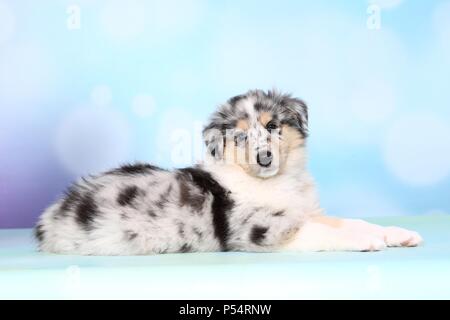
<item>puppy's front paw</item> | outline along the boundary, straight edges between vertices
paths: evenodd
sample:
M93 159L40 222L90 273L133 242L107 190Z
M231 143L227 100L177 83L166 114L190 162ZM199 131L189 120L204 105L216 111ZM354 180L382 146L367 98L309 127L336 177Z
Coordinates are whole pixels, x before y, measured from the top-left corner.
M386 243L381 238L374 236L366 236L364 237L359 239L356 252L357 251L367 252L378 251L386 249Z
M417 246L423 242L422 237L416 232L401 228L392 226L393 227L385 227L383 231L384 235L384 240L387 246L392 247L412 247Z

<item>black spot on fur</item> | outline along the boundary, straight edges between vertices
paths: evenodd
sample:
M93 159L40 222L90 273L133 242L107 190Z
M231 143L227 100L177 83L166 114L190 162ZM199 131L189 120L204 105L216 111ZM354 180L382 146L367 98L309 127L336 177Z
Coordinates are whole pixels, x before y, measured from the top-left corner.
M252 229L251 232L250 236L250 240L254 243L258 245L261 245L265 238L265 235L268 230L268 228L255 225Z
M159 254L163 254L167 253L168 250L166 249L158 249L155 251Z
M132 240L136 238L138 235L137 233L130 230L126 230L128 231L125 231L125 235L128 240Z
M246 216L242 222L244 224L248 223L251 218L257 213L263 209L262 207L254 207L251 213L250 213Z
M254 108L255 110L259 112L266 109L266 108L262 102L258 101L256 103L255 101Z
M34 230L34 235L36 239L40 242L43 242L44 240L45 232L42 225L41 224L37 224Z
M284 210L279 210L281 211L278 211L272 214L272 216L277 217L284 216Z
M65 192L65 197L60 208L60 214L64 216L67 211L74 209L77 204L78 204L82 197L77 185L75 185L71 187Z
M69 211L75 211L76 214L81 203L85 200L87 194L92 194L98 191L104 185L94 183L91 179L82 178L80 183L76 183L69 187L65 193L65 195L59 208L54 214L53 218L57 220L61 217L66 217Z
M179 201L180 207L189 206L193 208L197 212L201 212L206 198L205 194L199 194L197 189L187 181L186 177L182 175L179 179L180 197Z
M210 192L213 196L212 209L214 232L221 245L222 250L225 251L229 250L227 242L229 234L229 224L227 214L234 206L234 201L229 196L229 192L220 185L211 175L211 174L197 167L193 168L187 168L179 170L182 174L190 176L195 184L200 188L203 193L206 193Z
M166 190L166 191L161 194L159 200L154 204L160 209L164 209L165 206L168 202L168 198L170 194L171 193L173 188L172 184L170 184Z
M256 212L252 212L246 216L242 222L242 224L244 224L248 223L251 218L252 218L255 213Z
M183 245L179 250L180 253L185 253L192 252L192 248L191 246L187 244L183 244Z
M159 209L164 209L165 206L168 201L167 198L168 197L164 194L162 194L159 199L155 204Z
M96 216L99 214L97 205L92 195L86 192L81 199L76 209L76 221L86 230L90 230L91 226L94 221Z
M139 188L136 186L129 186L125 188L124 188L119 194L117 198L117 203L122 206L131 205L133 200L135 199L139 192Z
M157 217L156 213L151 209L150 208L147 212L147 213L150 217L155 218Z
M184 229L185 226L184 223L179 223L177 224L178 230L178 234L181 235L179 236L184 238L185 234Z
M238 95L236 96L235 96L229 99L228 102L231 106L235 106L237 102L238 102L242 99L245 98L245 95Z
M200 239L202 239L203 235L203 233L195 227L194 226L192 230L195 235L196 233L196 236Z
M136 163L134 164L127 164L123 165L120 167L111 171L108 171L107 174L132 175L147 174L151 174L153 170L154 171L164 171L163 169L149 164L141 163Z

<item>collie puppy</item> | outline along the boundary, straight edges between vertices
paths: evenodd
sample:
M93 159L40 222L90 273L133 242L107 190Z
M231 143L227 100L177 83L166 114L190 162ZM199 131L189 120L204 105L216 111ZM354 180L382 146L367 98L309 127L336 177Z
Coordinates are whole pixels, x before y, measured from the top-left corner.
M304 102L287 94L271 91L254 90L232 98L218 108L203 131L207 154L202 165L170 171L148 164L139 163L123 166L97 175L84 178L69 188L64 197L49 207L42 215L34 230L41 251L66 254L93 255L143 255L169 253L231 251L264 252L345 250L350 251L378 251L387 247L418 246L422 240L418 233L400 228L378 226L361 220L343 219L326 216L320 205L313 180L306 168L306 141L308 133L308 110Z

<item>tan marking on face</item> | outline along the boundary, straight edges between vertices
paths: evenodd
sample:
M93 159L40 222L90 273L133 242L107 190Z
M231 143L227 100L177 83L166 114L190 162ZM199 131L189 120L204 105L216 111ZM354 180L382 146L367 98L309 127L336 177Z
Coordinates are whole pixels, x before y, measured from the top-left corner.
M285 168L285 165L290 153L294 150L303 146L304 144L304 140L299 132L295 129L287 125L282 125L280 132L280 139L275 146L279 150L279 154L280 172L284 172ZM271 143L274 144L274 142Z
M269 112L262 112L259 117L259 120L261 124L265 127L266 126L268 122L272 120L272 114Z
M284 171L290 152L304 145L304 140L299 132L295 129L285 124L281 129L281 133L269 141L269 146L278 164L278 172L277 174ZM256 156L254 148L251 147L251 142L246 142L245 144L236 146L233 137L228 137L224 149L224 160L226 164L239 166L250 175L256 175L260 168L256 163ZM241 119L236 125L237 128L243 129L250 126L247 120ZM273 118L267 111L259 120L269 121Z
M241 119L237 122L236 126L239 130L240 129L244 131L248 130L249 126L248 121L243 119Z
M333 217L324 216L320 216L312 219L314 222L326 225L334 228L338 228L342 227L343 222L342 219L335 218Z
M295 227L288 229L282 236L282 237L281 241L284 243L288 243L292 241L298 232L300 228L296 226Z
M282 134L285 146L283 146L289 149L289 150L294 149L304 144L304 140L300 134L297 130L287 125L283 125L282 128Z

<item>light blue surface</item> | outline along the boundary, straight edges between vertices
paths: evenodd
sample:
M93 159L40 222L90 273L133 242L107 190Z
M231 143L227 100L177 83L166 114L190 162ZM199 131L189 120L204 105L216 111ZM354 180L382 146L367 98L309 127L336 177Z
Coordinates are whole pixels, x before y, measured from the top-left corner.
M450 215L426 216L378 218L371 221L386 225L394 224L419 231L425 237L425 244L417 248L389 249L383 252L367 253L346 253L342 252L322 253L275 253L269 254L237 253L172 254L151 256L109 257L63 256L35 252L30 229L0 230L0 299L21 298L32 299L36 298L65 299L79 298L172 299L176 298L189 299L284 299L337 298L350 299L359 298L392 299L399 298L450 299Z

